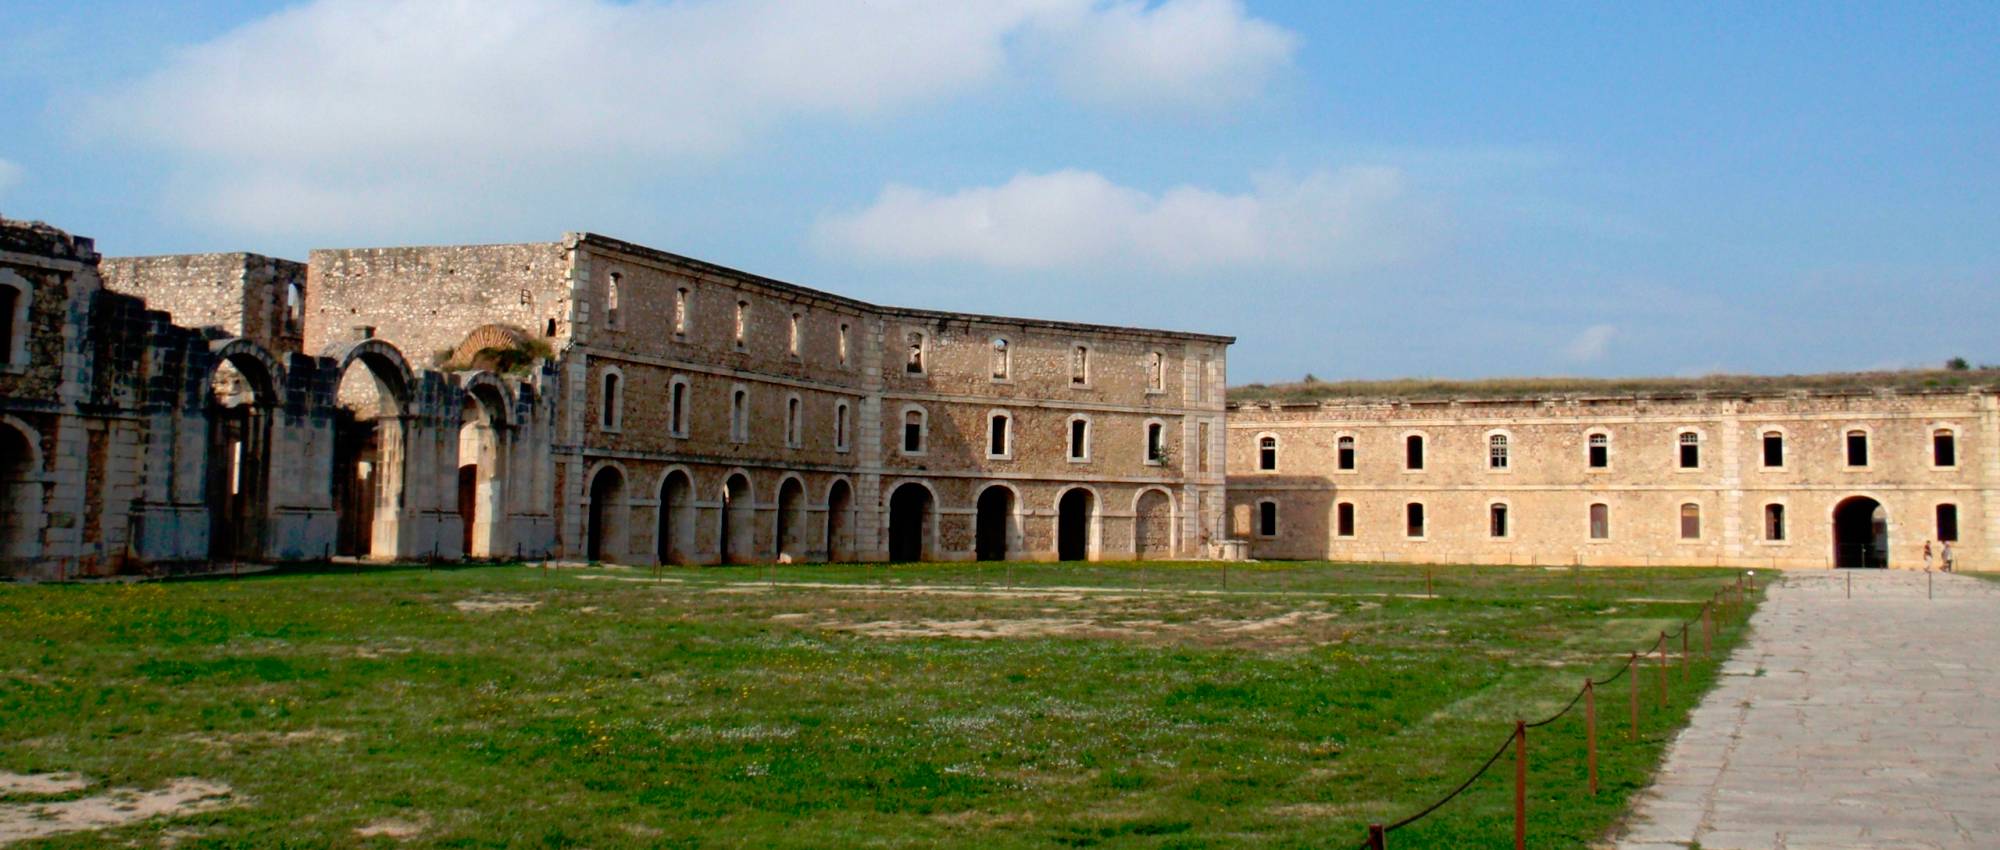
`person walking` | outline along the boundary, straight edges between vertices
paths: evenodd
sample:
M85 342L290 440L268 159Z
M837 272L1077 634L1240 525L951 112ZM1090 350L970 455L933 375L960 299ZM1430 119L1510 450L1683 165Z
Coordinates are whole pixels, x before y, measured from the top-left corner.
M1923 547L1922 554L1924 569L1927 572L1932 569L1933 561L1933 553L1930 540L1926 540Z
M1954 557L1952 549L1951 541L1944 541L1942 545L1941 556L1941 561L1943 572L1952 572L1954 567Z

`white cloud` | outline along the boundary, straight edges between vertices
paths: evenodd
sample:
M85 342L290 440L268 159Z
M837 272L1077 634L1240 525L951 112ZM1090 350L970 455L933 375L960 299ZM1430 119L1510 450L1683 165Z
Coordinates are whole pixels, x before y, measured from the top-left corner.
M22 169L17 164L5 159L0 159L0 195L3 195L19 183L22 176Z
M1012 269L1136 266L1186 272L1232 267L1322 268L1373 265L1394 261L1408 249L1410 208L1400 172L1383 168L1351 168L1293 179L1259 176L1250 192L1232 195L1192 186L1179 186L1156 195L1116 184L1096 173L1076 170L1019 175L1003 184L942 194L891 184L865 209L821 218L815 231L820 246L871 260L897 262L963 262Z
M1272 72L1289 64L1299 42L1296 35L1268 22L1249 17L1240 0L1170 0L1150 8L1134 0L1120 0L1091 14L1051 23L1050 40L1060 48L1054 60L1058 78L1069 92L1083 100L1116 105L1214 108L1245 99L1260 91Z
M78 122L84 131L179 155L196 208L282 232L379 203L383 196L421 194L425 205L463 216L464 208L528 185L547 189L558 181L536 179L581 166L640 168L722 155L785 122L816 117L859 118L974 92L1020 70L1023 40L1048 48L1035 54L1092 100L1224 103L1256 94L1266 67L1289 58L1291 36L1227 0L1169 0L1151 9L1123 0L982 0L975 2L801 0L316 0L278 12L175 54L161 69L92 98ZM290 203L269 204L273 186L298 190ZM1116 88L1105 82L1129 64Z
M1569 342L1565 349L1565 354L1573 361L1580 363L1588 363L1602 359L1608 351L1608 346L1617 333L1617 327L1609 324L1597 324L1586 328Z

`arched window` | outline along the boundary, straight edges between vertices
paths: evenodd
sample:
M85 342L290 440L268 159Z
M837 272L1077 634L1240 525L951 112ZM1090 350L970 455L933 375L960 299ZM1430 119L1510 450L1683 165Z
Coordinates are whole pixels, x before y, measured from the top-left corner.
M1406 536L1412 538L1425 538L1426 527L1425 504L1418 502L1411 502L1406 505Z
M1936 429L1933 433L1933 462L1935 467L1956 467L1956 445L1955 432L1950 429Z
M849 424L850 404L845 401L840 401L835 405L834 430L834 443L836 452L845 452L849 450Z
M1936 505L1936 531L1937 539L1942 542L1955 542L1959 539L1958 516L1958 507L1954 504L1947 503Z
M1073 462L1081 462L1088 461L1090 457L1090 421L1088 417L1078 415L1071 418L1068 423L1069 433L1069 459Z
M688 396L690 386L687 377L675 376L670 383L669 435L673 437L685 439L688 435Z
M1494 538L1505 538L1509 536L1509 506L1504 503L1494 503L1489 506L1489 535Z
M1355 469L1356 455L1356 438L1350 435L1338 437L1336 445L1337 468L1344 471Z
M1694 469L1700 467L1700 436L1697 432L1688 431L1680 433L1678 438L1679 458L1679 467L1685 469Z
M673 333L677 336L685 336L688 325L689 302L690 290L685 287L679 287L676 292L673 309Z
M749 441L749 413L748 390L739 384L732 388L730 414L730 437L733 442L741 443Z
M1262 471L1276 471L1278 467L1278 439L1272 435L1266 435L1259 438L1259 451L1258 468Z
M1680 538L1686 540L1701 539L1701 510L1699 505L1695 503L1685 503L1680 506Z
M1278 507L1274 501L1267 500L1259 502L1259 520L1258 535L1265 537L1276 537L1278 527Z
M1152 464L1163 464L1167 458L1167 452L1164 440L1164 423L1157 421L1147 421L1146 426L1146 449L1145 462Z
M845 367L849 361L849 323L842 322L838 329L837 352L839 363Z
M995 411L989 417L989 436L987 456L992 459L1006 459L1012 457L1011 418L1010 414L1004 411Z
M1589 467L1599 469L1608 468L1609 462L1609 435L1605 433L1594 433L1589 435L1588 442L1587 462Z
M1851 467L1865 467L1869 465L1869 435L1865 430L1853 429L1846 432L1845 437L1845 444L1846 464Z
M1406 439L1406 470L1418 471L1424 469L1425 460L1424 456L1425 452L1424 437L1420 435L1408 435Z
M1509 441L1506 434L1494 434L1489 436L1489 469L1496 470L1503 470L1508 468L1509 462Z
M1011 365L1010 360L1009 341L1004 338L994 338L992 342L991 365L991 379L996 380L1005 380L1009 378Z
M902 453L906 455L919 455L924 453L927 435L927 413L922 407L911 406L903 411Z
M785 442L788 447L797 448L802 445L802 400L794 393L786 398L786 419Z
M1784 504L1766 504L1764 511L1765 539L1769 541L1782 541L1786 539L1786 510Z
M288 332L297 333L302 332L304 301L304 290L301 284L295 282L291 282L286 285L285 306L285 323ZM6 315L3 311L0 315Z
M609 432L619 430L622 413L621 374L614 370L607 370L602 377L600 401L601 413L600 424L601 430Z
M1336 534L1341 537L1355 537L1355 511L1353 503L1343 502L1336 506Z
M1782 468L1785 464L1785 437L1783 432L1775 431L1765 431L1762 437L1762 465L1767 468Z
M1609 539L1609 510L1608 505L1601 503L1594 503L1589 506L1589 528L1590 538L1596 540Z

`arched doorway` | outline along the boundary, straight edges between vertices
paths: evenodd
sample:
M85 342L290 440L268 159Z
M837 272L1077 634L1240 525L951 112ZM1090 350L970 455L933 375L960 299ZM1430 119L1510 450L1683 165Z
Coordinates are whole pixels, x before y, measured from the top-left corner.
M506 490L509 432L505 415L506 400L497 386L481 383L470 388L463 399L458 444L458 509L462 524L462 551L466 557L492 558L507 555L506 528Z
M933 500L929 490L920 484L906 483L892 491L889 508L889 557L892 562L913 562L925 560L929 553L929 542L932 531Z
M978 560L985 561L1006 560L1011 547L1010 542L1014 535L1014 497L1011 490L1002 485L991 485L981 492L977 500L975 549Z
M788 477L781 482L778 493L774 536L777 554L789 554L795 559L801 559L805 546L805 534L804 489L799 479Z
M1134 547L1135 557L1142 559L1162 559L1175 557L1175 550L1173 512L1172 500L1166 491L1156 489L1150 489L1141 493L1135 503Z
M854 556L852 547L853 507L852 489L844 479L836 479L828 490L825 537L828 560L836 562L852 560Z
M43 515L38 452L32 437L5 421L0 421L0 563L29 561L39 555L40 520Z
M1079 487L1066 491L1058 502L1058 559L1065 561L1088 560L1091 556L1093 529L1096 510L1094 496L1090 491Z
M1836 566L1843 568L1884 568L1888 566L1888 527L1886 511L1877 500L1863 496L1855 496L1842 501L1835 508L1833 517Z
M600 468L591 480L586 535L586 559L593 561L614 560L622 556L625 533L626 504L624 475L617 467L607 465Z
M404 505L405 457L403 418L407 409L407 367L392 347L374 340L362 343L346 356L336 394L337 404L334 447L333 499L338 518L336 548L337 554L391 560L400 553L400 515Z
M209 557L214 560L258 559L264 556L268 507L271 431L277 395L271 370L262 359L246 350L223 355L209 376L207 477L205 492L210 521Z
M660 564L685 564L690 558L695 527L692 497L694 490L690 477L683 471L674 470L668 473L663 480L659 496L656 539L656 555Z
M755 525L754 504L750 482L741 472L728 476L721 495L722 502L718 540L720 563L748 563L755 561Z

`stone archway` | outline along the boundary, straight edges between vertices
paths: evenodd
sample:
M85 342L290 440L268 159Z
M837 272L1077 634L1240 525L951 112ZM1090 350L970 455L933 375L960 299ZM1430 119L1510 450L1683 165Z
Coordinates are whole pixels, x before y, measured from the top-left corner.
M273 432L280 380L275 362L265 350L245 340L229 340L216 349L218 358L207 377L206 409L207 437L205 500L209 515L209 559L218 561L263 559L268 546Z
M729 474L722 492L718 536L719 562L724 564L735 563L753 563L756 557L755 546L755 518L753 493L749 479L742 472Z
M408 415L411 373L398 351L383 341L370 339L336 353L340 363L334 446L333 495L337 518L337 554L386 560L403 555L401 515L406 504L407 445L404 418Z
M1158 489L1149 489L1142 492L1135 501L1134 534L1134 552L1137 559L1163 559L1175 557L1176 552L1174 536L1173 504L1168 492Z
M508 554L507 530L509 462L513 433L507 414L509 406L504 389L489 375L481 373L485 378L469 383L462 402L458 446L458 509L462 524L462 551L467 558L494 558Z
M774 540L777 554L790 554L794 559L801 559L804 550L806 530L805 513L805 497L803 485L797 477L787 477L780 484L776 505Z
M1889 531L1885 507L1875 499L1864 496L1852 496L1838 503L1833 513L1834 562L1838 568L1886 568L1889 564Z
M40 536L43 514L40 454L35 435L0 417L0 564L30 562L40 555Z
M1059 560L1070 561L1090 560L1092 556L1092 541L1096 517L1096 500L1093 492L1081 487L1077 487L1064 492L1058 502L1058 517L1057 552Z
M914 562L926 560L929 556L933 525L934 500L928 488L916 483L903 483L892 492L889 504L889 559L893 562Z
M828 561L838 562L852 560L854 556L852 540L853 530L853 499L852 488L845 479L836 479L829 487L826 508L825 543Z
M993 484L981 491L976 506L975 554L979 561L997 561L1007 559L1013 547L1012 541L1016 538L1015 494L1005 485Z
M660 564L686 564L692 556L695 528L695 519L693 501L694 488L691 478L685 471L675 469L668 472L662 480L657 509L656 555Z
M585 550L586 559L592 561L612 561L622 556L626 528L625 523L627 511L624 474L617 466L606 465L599 468L590 481Z

